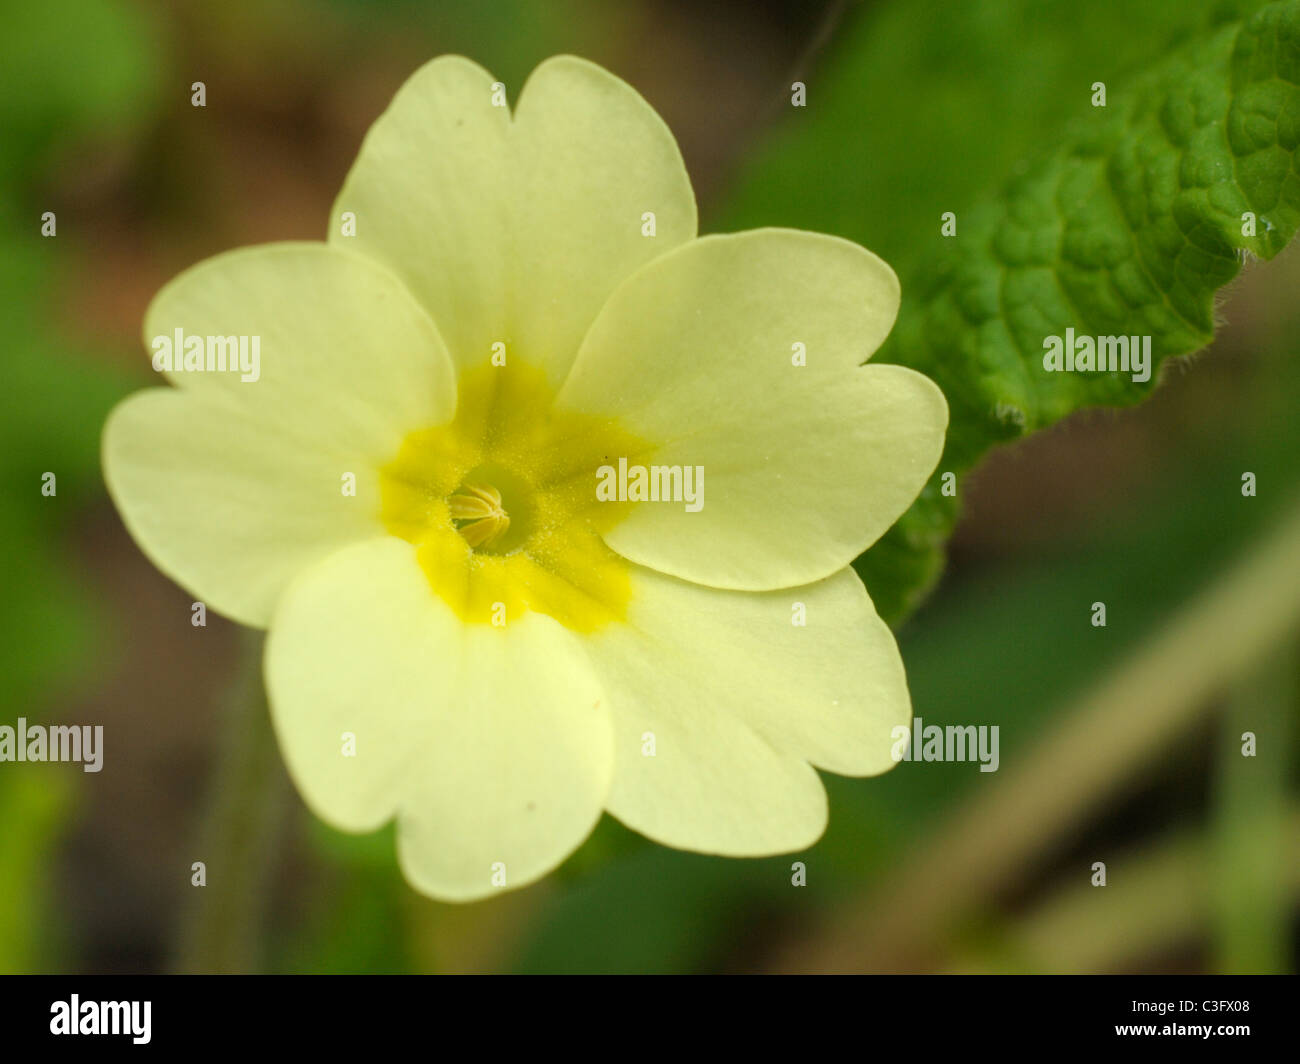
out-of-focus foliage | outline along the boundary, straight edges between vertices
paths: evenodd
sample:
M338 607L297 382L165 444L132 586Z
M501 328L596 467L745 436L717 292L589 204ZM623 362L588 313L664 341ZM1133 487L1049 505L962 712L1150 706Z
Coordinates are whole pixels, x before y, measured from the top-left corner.
M69 788L60 781L51 782L43 766L8 766L0 781L0 813L4 826L4 842L0 849L0 974L18 974L47 969L50 951L60 946L53 929L44 917L49 908L47 899L52 879L50 840L58 833L69 807Z
M6 31L0 39L0 173L0 182L15 182L30 175L32 166L56 141L65 143L87 135L121 135L125 127L145 120L157 86L158 56L145 14L133 6L108 0L55 0L38 4L7 0L1 5Z
M77 349L60 319L59 282L63 281L60 236L42 237L42 213L60 206L40 190L57 150L80 137L119 135L146 116L156 67L144 19L134 9L102 0L57 1L47 4L5 4L5 34L0 37L0 292L0 330L7 399L0 425L0 475L8 488L0 518L0 552L7 558L4 596L0 597L0 672L4 677L7 722L38 719L72 681L84 682L89 647L96 636L95 613L60 556L61 539L71 532L70 523L98 489L98 438L105 414L126 389L126 382ZM48 968L48 957L35 955L56 836L74 786L66 773L11 765L0 773L0 821L7 825L0 860L0 971ZM43 474L55 474L56 495L42 494Z
M371 32L387 23L409 34L413 26L437 38L441 50L462 52L501 79L514 99L525 78L543 59L562 53L586 54L621 31L640 4L638 0L627 0L615 6L603 0L494 0L488 20L480 0L444 0L436 5L420 0L328 0L334 6Z

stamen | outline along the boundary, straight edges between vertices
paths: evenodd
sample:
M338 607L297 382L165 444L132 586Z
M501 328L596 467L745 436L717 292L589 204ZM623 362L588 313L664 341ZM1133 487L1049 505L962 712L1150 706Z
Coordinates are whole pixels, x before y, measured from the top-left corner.
M462 488L464 494L458 493L447 498L449 510L453 522L468 522L458 525L458 530L469 545L475 549L488 545L501 538L510 527L510 519L503 506L500 492L492 485L465 484Z

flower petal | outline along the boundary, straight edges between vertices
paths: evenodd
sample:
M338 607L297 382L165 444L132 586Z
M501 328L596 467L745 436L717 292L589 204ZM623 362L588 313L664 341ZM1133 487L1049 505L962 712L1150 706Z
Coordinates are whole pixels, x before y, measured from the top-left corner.
M884 337L893 321L899 291L891 270L867 250L837 238L786 230L764 230L697 240L644 267L615 292L595 322L556 403L562 407L614 417L624 429L657 445L653 464L704 468L703 507L689 513L681 502L641 503L605 538L624 557L670 574L715 587L761 590L806 584L842 569L881 535L917 496L940 457L948 412L941 392L928 378L900 366L860 364ZM797 365L798 343L807 361Z
M546 367L555 386L563 380L592 321L617 285L645 263L696 237L697 217L693 191L673 135L652 107L629 85L595 64L570 56L560 56L543 62L528 79L518 102L512 134L513 164L516 173L512 334L515 348L526 360ZM654 214L654 236L643 235L646 214Z
M329 237L331 244L354 247L391 267L432 313L460 367L478 364L491 356L493 343L505 343L507 355L544 367L555 386L562 380L589 325L615 285L643 264L696 235L696 212L692 190L674 139L654 110L629 86L594 64L572 57L557 57L538 66L525 85L512 124L506 107L493 105L495 83L490 73L461 57L442 57L426 65L405 84L371 130L337 200ZM356 236L345 236L339 220L345 210L356 214ZM655 236L641 235L645 212L655 214Z
M248 625L265 626L277 595L299 570L349 542L382 533L375 469L395 454L406 431L449 418L456 402L452 367L431 320L393 277L358 256L306 244L247 249L216 257L183 272L157 295L146 317L146 337L258 336L260 343L260 376L246 383L233 371L169 372L181 389L151 389L130 397L113 411L103 432L104 473L109 490L134 539L158 567L213 608ZM355 496L343 494L346 473L356 476Z
M494 866L503 865L504 886L523 886L550 871L585 838L599 817L612 772L608 711L594 673L575 636L544 615L530 614L504 628L463 624L431 591L410 544L391 538L348 547L307 573L288 590L274 616L266 652L266 674L274 722L289 770L305 800L322 819L346 831L372 830L397 815L400 859L407 878L420 890L443 899L468 900L492 893ZM344 732L355 736L355 757L342 756Z
M493 342L506 340L506 297L510 252L510 209L512 181L508 142L510 119L508 108L493 105L493 76L466 58L445 55L424 65L404 83L387 109L371 127L336 200L329 224L329 243L368 255L393 270L434 318L456 362L462 366L489 356ZM355 236L344 235L343 213L355 215Z
M704 588L638 567L626 625L613 626L592 639L592 658L612 701L616 769L608 810L633 828L671 846L729 855L757 855L797 850L815 842L826 822L825 794L809 762L847 775L872 775L893 767L891 729L910 722L910 701L900 657L890 631L878 617L858 577L848 569L816 584L780 592L742 593ZM647 756L648 732L653 736L654 756Z

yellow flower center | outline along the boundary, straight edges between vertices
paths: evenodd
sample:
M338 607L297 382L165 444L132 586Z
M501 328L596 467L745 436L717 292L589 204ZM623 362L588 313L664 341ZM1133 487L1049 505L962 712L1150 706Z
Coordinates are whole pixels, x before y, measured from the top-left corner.
M600 536L625 516L629 503L596 500L597 469L626 455L631 462L650 454L649 446L606 419L555 409L554 394L541 370L514 362L504 368L487 364L463 372L458 383L458 408L451 423L409 433L395 458L380 471L381 517L389 532L416 545L419 562L434 590L465 622L504 625L528 609L545 613L575 631L590 632L625 616L629 594L628 563L607 547Z

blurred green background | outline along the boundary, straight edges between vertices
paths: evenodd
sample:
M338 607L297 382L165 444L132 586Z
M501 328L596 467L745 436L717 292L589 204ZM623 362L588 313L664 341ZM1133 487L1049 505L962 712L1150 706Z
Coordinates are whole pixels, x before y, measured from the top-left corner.
M875 781L829 777L831 828L810 852L765 860L717 860L656 847L608 819L560 871L539 885L473 906L441 906L411 892L396 870L390 833L346 838L316 823L284 779L246 666L257 643L220 619L192 628L188 598L139 555L104 495L97 438L110 405L154 376L137 334L146 302L163 282L197 259L243 244L322 237L329 207L365 131L406 76L432 55L459 51L492 70L514 92L537 61L563 51L593 58L636 86L677 134L700 201L702 232L781 224L835 232L868 245L906 273L933 248L941 211L974 208L1057 140L1096 80L1122 86L1152 58L1237 5L1198 0L798 2L794 0L456 0L235 0L207 4L5 0L0 59L0 335L4 372L1 646L5 723L25 718L105 726L105 769L92 776L67 765L0 765L0 972L273 971L1294 971L1300 946L1300 653L1291 602L1300 583L1299 256L1252 265L1222 294L1216 342L1195 358L1168 365L1153 399L1133 409L1088 411L990 455L960 486L961 517L940 586L898 629L917 713L930 723L999 725L1002 765L906 763ZM807 84L808 108L790 108L791 82ZM190 106L191 82L206 82L207 107ZM1107 603L1108 627L1090 625L1092 602ZM208 887L189 884L196 860L208 863ZM1256 758L1239 755L1245 731L1259 737ZM57 237L41 237L44 211L56 212ZM58 474L56 497L39 492L45 471ZM792 886L792 862L806 864L807 886ZM1107 864L1107 886L1091 886L1096 861ZM1241 493L1245 471L1257 475L1256 496Z

